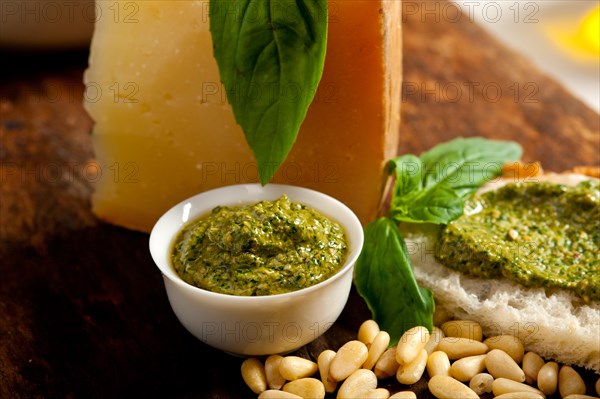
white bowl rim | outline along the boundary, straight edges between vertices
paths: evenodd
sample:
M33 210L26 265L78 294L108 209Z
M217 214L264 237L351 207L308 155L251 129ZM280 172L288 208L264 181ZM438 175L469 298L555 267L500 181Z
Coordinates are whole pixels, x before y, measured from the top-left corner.
M258 183L248 183L223 186L196 194L181 201L164 212L154 225L151 231L149 241L150 252L155 264L165 278L182 288L198 295L204 295L209 298L232 302L243 301L251 302L262 301L278 301L304 295L333 283L351 270L361 252L364 241L364 234L361 222L352 210L341 201L325 193L305 187L291 185L272 183L262 186ZM285 194L285 190L299 191L318 198L336 206L344 213L350 223L344 224L321 209L316 210L339 223L343 227L351 249L342 268L325 280L313 285L298 290L277 294L254 296L246 296L226 294L211 291L194 286L184 281L175 271L169 261L166 265L157 260L157 252L152 244L158 229L172 214L180 213L186 204L197 202L210 195L244 189L251 189L272 190L279 192L279 196ZM205 212L219 205L228 205L226 203L207 206ZM167 246L171 249L175 237L171 237ZM354 231L356 236L350 241L350 230ZM256 201L240 201L239 204L249 204ZM178 233L181 227L193 219L181 223L177 231ZM290 201L302 202L295 199L289 194ZM318 208L318 205L308 205L311 207ZM169 272L164 272L166 267Z

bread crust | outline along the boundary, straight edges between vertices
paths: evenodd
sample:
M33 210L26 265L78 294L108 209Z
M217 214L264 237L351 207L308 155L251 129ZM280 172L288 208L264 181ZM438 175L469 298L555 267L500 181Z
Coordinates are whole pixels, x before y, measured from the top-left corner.
M414 266L414 273L418 283L433 290L436 303L436 316L442 320L448 318L476 320L481 324L485 335L511 334L519 337L528 351L533 351L546 358L569 364L580 366L600 372L600 302L587 303L571 291L562 289L528 288L505 278L487 279L470 276L443 266L437 262L434 256L434 239L425 235L413 235L406 236L407 247ZM538 181L547 181L570 185L574 185L591 178L585 175L570 173L547 173L533 178ZM481 188L480 192L496 189L516 179L514 175L510 178L503 178L490 182Z

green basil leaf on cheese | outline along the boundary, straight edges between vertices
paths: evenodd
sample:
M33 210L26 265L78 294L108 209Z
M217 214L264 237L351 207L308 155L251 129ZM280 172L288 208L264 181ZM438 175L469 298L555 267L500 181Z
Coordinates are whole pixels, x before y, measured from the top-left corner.
M428 289L419 286L415 279L405 243L400 231L395 222L388 218L379 218L365 227L365 239L363 248L355 266L355 285L359 294L364 299L372 314L373 319L378 323L381 329L388 332L391 338L390 346L394 346L405 331L415 326L425 326L431 331L433 324L434 301L432 292Z
M263 185L270 180L291 149L314 96L323 71L327 39L327 0L210 0L210 30L213 41L213 51L219 68L220 78L225 87L228 101L231 105L237 123L241 126L258 165L260 180Z

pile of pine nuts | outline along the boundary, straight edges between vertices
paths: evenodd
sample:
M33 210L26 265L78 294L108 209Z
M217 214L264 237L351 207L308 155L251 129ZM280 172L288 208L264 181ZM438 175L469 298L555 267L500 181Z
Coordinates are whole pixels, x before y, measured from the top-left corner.
M335 352L330 350L321 351L316 363L302 357L270 355L263 364L258 358L248 358L242 363L241 374L248 387L262 399L323 399L327 393L337 393L337 399L375 398L388 399L416 399L415 393L410 391L397 392L390 396L389 390L377 387L379 381L395 376L400 384L411 385L419 381L426 370L429 376L428 388L435 397L441 399L478 399L481 395L492 392L496 399L543 399L558 392L563 399L592 399L597 397L586 395L586 386L580 375L572 368L552 361L546 362L534 352L525 353L523 345L517 337L510 335L501 335L484 339L481 326L476 322L469 320L454 320L445 322L430 333L426 327L419 326L410 329L403 334L397 345L388 349L390 338L389 333L381 330L375 321L367 320L360 326L357 339L346 343ZM600 377L595 386L596 393L600 396ZM315 378L318 371L320 378Z

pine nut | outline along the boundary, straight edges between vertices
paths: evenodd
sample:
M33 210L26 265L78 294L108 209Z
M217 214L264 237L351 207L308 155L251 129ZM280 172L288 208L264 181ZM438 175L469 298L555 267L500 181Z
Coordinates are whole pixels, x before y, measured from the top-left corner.
M523 383L517 382L509 379L503 378L499 378L494 380L492 384L492 391L496 397L497 396L508 393L521 392L531 392L539 394L545 398L545 395L541 391Z
M378 324L373 320L366 320L360 325L358 332L358 340L362 342L366 345L370 345L372 343L376 336L380 331Z
M427 353L423 348L416 358L411 362L409 364L401 365L398 369L396 376L397 380L402 384L409 385L416 383L422 376L424 372L426 366L427 358Z
M565 399L598 399L598 397L586 395L578 394L571 394L564 398Z
M428 383L428 387L431 393L438 399L454 399L458 398L465 399L479 399L479 396L471 389L462 383L450 377L438 375L431 378Z
M401 365L409 364L417 357L429 339L430 334L427 328L422 326L417 326L405 331L398 343L396 353L396 361Z
M386 350L377 362L375 366L374 372L378 379L385 379L395 375L399 367L399 365L396 359L396 347L393 347Z
M271 389L263 392L258 396L258 399L303 399L302 397L295 394L279 390L275 390Z
M427 354L430 355L435 351L436 351L439 343L441 339L445 336L442 330L434 325L430 337L425 346L425 350L429 353Z
M333 393L337 387L337 383L328 380L328 378L331 361L335 356L337 354L332 350L325 350L319 354L317 361L318 367L320 372L321 380L327 393Z
M545 398L541 395L536 393L530 392L513 392L509 393L506 393L495 397L494 399L543 399Z
M558 387L561 397L564 398L567 396L574 394L585 394L586 390L586 387L584 382L580 375L571 366L563 365L559 371L558 380Z
M478 341L482 341L483 336L482 329L481 325L475 321L469 320L454 320L445 322L441 325L441 329L446 337L460 337Z
M485 370L485 361L486 355L477 355L475 356L471 356L465 357L455 361L450 368L450 376L458 380L463 382L467 382L471 380L475 375L480 373Z
M372 342L368 350L368 354L367 358L362 367L366 369L373 369L376 363L388 347L390 341L390 337L388 333L384 331L380 331L375 337Z
M533 352L528 352L523 356L522 367L526 377L526 383L530 385L534 385L537 381L539 371L545 363L544 359L540 357L537 353Z
M286 380L280 373L279 368L281 361L283 357L279 355L271 355L266 359L265 364L265 370L266 378L268 386L271 390L279 390L285 384Z
M447 309L441 306L436 306L434 311L433 318L433 325L439 326L445 322L452 319L452 315L449 313Z
M259 394L267 389L267 384L264 366L258 359L254 358L249 358L244 360L241 366L241 373L243 379L247 385L254 393Z
M490 374L495 378L507 378L519 382L525 382L525 374L518 364L514 361L512 357L502 350L498 349L493 349L485 355L485 366Z
M479 395L483 395L484 393L488 393L492 391L492 384L494 380L491 374L485 373L479 373L474 376L470 381L469 386L473 391Z
M377 379L375 375L371 370L363 369L357 369L343 382L338 391L337 399L355 399L361 397L360 395L365 392L376 389L377 385Z
M300 357L296 356L286 356L280 361L279 370L282 377L289 381L298 380L296 379L305 378L311 376L316 373L318 369L318 365L314 362L310 360Z
M449 376L450 367L450 362L448 357L446 353L441 351L436 351L428 356L426 367L430 378L436 375L440 375Z
M411 391L401 391L392 395L389 399L417 399L417 397L415 393Z
M444 351L448 356L450 360L454 360L469 356L480 355L486 353L488 349L487 345L481 342L467 339L466 338L446 337L439 342L438 350Z
M558 385L558 375L559 365L555 362L547 362L539 371L537 377L537 386L543 393L547 395L551 395L555 393Z
M511 335L502 335L498 336L490 337L483 342L488 346L490 350L494 349L498 349L502 350L508 354L518 364L522 362L524 355L524 349L523 345L518 337Z
M321 381L315 378L301 378L296 380L288 382L283 386L282 390L286 392L292 393L299 396L303 398L320 399L324 399L325 395L325 390L323 385Z
M389 391L387 389L383 388L377 388L372 390L366 391L361 393L360 399L388 399L390 395Z
M354 372L360 368L367 358L368 354L368 347L361 341L354 340L346 343L340 348L333 359L331 360L328 379L335 382L341 381L347 378Z

